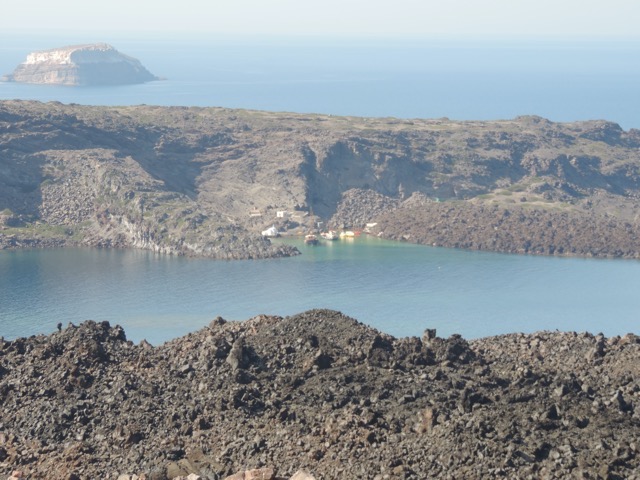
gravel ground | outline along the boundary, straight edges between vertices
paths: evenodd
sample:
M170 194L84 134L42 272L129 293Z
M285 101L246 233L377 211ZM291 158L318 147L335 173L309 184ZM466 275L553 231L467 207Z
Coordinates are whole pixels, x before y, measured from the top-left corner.
M0 342L0 476L22 471L24 478L75 479L114 478L134 474L146 479L170 479L194 473L208 479L220 479L247 470L273 471L272 478L289 478L301 469L318 478L448 478L564 478L605 479L639 478L640 398L640 336L608 337L586 333L545 332L507 335L470 341L460 337L438 338L435 331L427 330L422 338L395 339L332 310L315 310L284 318L261 316L242 322L228 322L218 317L206 328L156 347L128 342L122 328L89 321L48 335Z

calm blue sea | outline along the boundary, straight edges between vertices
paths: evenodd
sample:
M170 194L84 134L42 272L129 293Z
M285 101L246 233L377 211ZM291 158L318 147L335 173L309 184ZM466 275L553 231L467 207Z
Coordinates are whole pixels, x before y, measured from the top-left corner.
M156 344L201 328L217 315L233 320L244 320L260 313L286 315L317 307L337 309L394 336L421 335L426 328L436 328L440 336L460 333L469 338L512 332L548 329L599 332L611 335L640 331L640 262L634 261L541 257L472 252L396 243L361 237L354 242L340 241L314 247L297 244L304 255L292 258L261 261L218 261L161 256L142 251L76 249L41 251L0 252L0 334L7 338L54 331L56 323L80 322L86 319L104 320L123 325L130 339L137 341L144 338Z
M640 42L583 40L579 41L493 40L382 40L203 37L179 38L60 36L12 36L0 34L0 74L10 73L31 51L72 44L103 41L140 60L150 71L167 80L134 86L94 88L49 87L0 83L0 99L32 99L70 103L116 105L146 104L216 106L310 113L411 118L506 119L525 114L535 114L557 121L606 119L617 122L627 129L640 127Z

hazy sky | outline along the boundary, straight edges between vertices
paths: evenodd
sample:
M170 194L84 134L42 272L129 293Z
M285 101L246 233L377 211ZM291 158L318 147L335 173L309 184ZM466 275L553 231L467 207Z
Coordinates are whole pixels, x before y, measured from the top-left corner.
M74 30L108 32L141 31L241 34L291 34L345 36L461 36L488 35L492 36L599 37L640 37L640 0L310 0L111 0L101 1L79 0L12 0L3 3L0 19L0 31Z

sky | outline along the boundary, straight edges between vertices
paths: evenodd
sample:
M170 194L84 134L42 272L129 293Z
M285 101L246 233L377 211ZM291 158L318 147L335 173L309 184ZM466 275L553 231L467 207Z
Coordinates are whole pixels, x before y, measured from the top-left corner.
M372 37L426 37L441 36L464 37L581 37L640 38L640 0L304 0L111 0L98 2L83 0L9 0L3 4L0 19L0 32L17 32L29 33L47 31L143 32L239 35L282 35Z

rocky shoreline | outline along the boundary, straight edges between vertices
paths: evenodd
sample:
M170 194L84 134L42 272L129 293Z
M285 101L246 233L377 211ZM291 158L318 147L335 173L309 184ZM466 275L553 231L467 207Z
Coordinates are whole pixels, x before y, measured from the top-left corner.
M371 232L385 239L435 246L518 254L640 259L640 225L607 215L590 215L569 211L552 211L541 209L476 205L471 203L459 204L446 204L431 202L425 202L420 205L404 206L385 213L376 218L377 224Z
M38 249L41 248L56 248L76 246L69 243L61 239L49 239L27 238L22 238L14 236L7 236L0 234L0 250Z
M640 336L607 337L586 333L543 332L506 335L467 341L456 335L443 340L428 328L422 338L393 338L332 310L313 310L289 317L259 316L243 322L230 322L217 318L199 331L158 346L130 343L121 327L88 321L77 326L69 325L52 334L0 341L0 475L50 479L137 478L155 479L192 478L216 479L235 478L360 478L384 479L433 478L538 478L639 479L640 464Z
M246 242L244 246L233 245L210 247L205 246L194 249L175 249L168 247L144 248L159 254L207 258L215 260L237 260L260 259L269 259L294 256L301 254L296 247L284 244L275 245L270 243L265 244ZM0 235L0 250L20 250L82 247L126 249L131 247L125 244L121 245L101 242L84 242L70 241L58 238L46 239Z
M293 246L284 244L274 244L267 239L255 235L249 236L241 234L237 236L231 235L223 241L214 242L205 240L194 243L171 243L155 242L150 238L148 230L142 237L141 241L134 241L119 235L115 238L106 239L89 234L80 238L73 233L56 236L42 236L35 233L22 232L6 235L0 229L0 250L18 250L83 247L124 249L131 248L139 248L161 254L181 256L208 258L218 260L235 260L277 258L294 256L300 254L299 250Z

